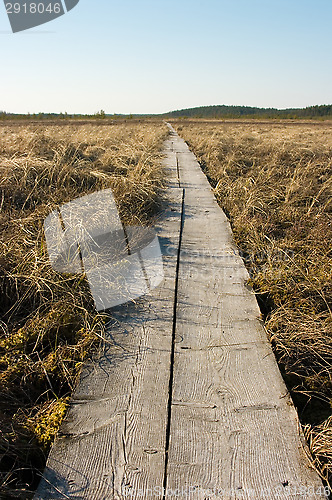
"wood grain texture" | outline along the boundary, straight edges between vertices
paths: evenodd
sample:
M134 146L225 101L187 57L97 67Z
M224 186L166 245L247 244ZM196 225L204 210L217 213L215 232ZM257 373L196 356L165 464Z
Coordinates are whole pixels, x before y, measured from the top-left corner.
M304 450L297 414L289 397L264 330L255 296L247 283L249 276L234 244L230 226L224 214L217 204L206 178L193 155L182 140L173 137L173 149L178 152L181 187L185 187L185 215L180 258L177 302L173 392L167 472L168 498L173 498L177 490L185 492L190 499L222 498L226 499L323 498L320 478L311 467ZM311 487L315 493L311 496L303 496L303 488Z

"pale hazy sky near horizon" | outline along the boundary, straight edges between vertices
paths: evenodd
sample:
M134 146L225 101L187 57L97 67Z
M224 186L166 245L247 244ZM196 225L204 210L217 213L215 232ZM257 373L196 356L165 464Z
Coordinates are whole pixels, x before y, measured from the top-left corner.
M4 4L0 1L0 110L19 113L50 112L93 113L103 108L108 113L161 113L176 109L219 104L283 108L332 103L332 0L96 0L81 0L77 6L65 15L45 25L12 35Z

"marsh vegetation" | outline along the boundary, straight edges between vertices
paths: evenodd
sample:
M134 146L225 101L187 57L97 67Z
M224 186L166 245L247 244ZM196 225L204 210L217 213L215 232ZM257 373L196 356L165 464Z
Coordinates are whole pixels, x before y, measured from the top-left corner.
M167 132L166 126L159 122L118 121L113 124L32 124L8 123L0 127L0 382L0 450L1 498L28 498L37 485L40 471L44 468L47 453L68 406L68 400L77 381L82 364L102 336L106 315L96 313L85 275L58 274L50 265L44 238L43 223L46 216L60 205L85 194L111 187L120 213L125 222L134 224L148 220L157 210L163 183L160 149Z

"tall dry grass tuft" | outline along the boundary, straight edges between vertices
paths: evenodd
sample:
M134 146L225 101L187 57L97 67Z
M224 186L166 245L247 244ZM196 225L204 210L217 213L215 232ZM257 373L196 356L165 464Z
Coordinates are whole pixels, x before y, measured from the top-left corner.
M121 213L126 222L146 221L155 213L163 186L160 148L168 132L163 124L130 122L112 125L18 126L0 126L0 394L0 471L1 477L0 498L13 497L28 498L38 482L38 471L43 469L47 452L66 410L69 396L74 387L83 362L102 334L105 316L95 312L87 281L83 275L60 275L50 267L43 232L43 221L58 205L94 191L111 187Z
M331 481L332 467L331 443L332 421L332 244L332 127L328 124L307 124L191 122L173 123L182 136L196 153L214 188L218 201L230 219L234 234L250 273L251 279L266 318L266 325L279 363L300 415L316 463L325 479Z

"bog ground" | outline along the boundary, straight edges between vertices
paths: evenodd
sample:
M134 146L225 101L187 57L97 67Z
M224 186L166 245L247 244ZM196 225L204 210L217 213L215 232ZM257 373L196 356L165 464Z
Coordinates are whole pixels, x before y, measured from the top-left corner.
M309 458L326 481L331 471L331 198L332 133L328 122L231 122L181 120L172 124L195 152L210 184L195 162L193 171L187 149L175 136L167 142L166 172L161 164L163 143L168 133L166 125L157 121L116 120L102 122L33 124L14 122L1 125L0 272L1 296L0 383L1 397L1 498L31 498L43 471L49 450L68 408L69 412L49 460L56 455L58 444L74 443L78 454L67 458L88 471L92 459L100 471L107 469L100 483L89 486L99 493L106 487L127 494L147 485L148 471L157 488L169 487L169 492L184 482L204 498L213 492L202 487L223 484L225 488L237 487L236 496L261 494L263 476L279 490L297 495L303 470L309 471L302 486L308 488L312 471ZM59 275L49 265L43 233L43 220L60 204L89 193L111 186L122 218L129 224L158 226L166 274L164 285L157 293L110 314L96 314L85 276ZM69 474L65 469L54 467L53 483L77 498L89 491L88 482ZM291 394L309 447L298 447L297 417L292 406L285 404ZM267 339L270 340L287 388L283 384ZM81 391L77 383L82 367L87 386ZM106 397L98 396L97 380L103 380ZM256 293L261 311L246 284L248 278ZM107 376L104 369L111 361L114 377ZM100 459L109 452L113 469ZM286 415L287 427L277 425L280 415ZM91 440L90 457L80 452ZM257 472L248 483L246 466ZM272 473L265 463L276 463ZM105 435L105 446L100 446L100 436ZM90 377L91 369L96 371L96 379ZM255 447L260 437L264 446ZM218 207L212 192L228 218ZM316 495L316 478L312 484Z
M282 379L260 318L260 313L255 296L247 285L249 276L234 244L229 223L218 205L205 176L184 142L173 132L166 145L169 186L164 211L157 227L164 254L166 282L135 305L122 306L113 312L102 354L86 366L70 406L70 410L49 457L45 474L35 498L80 498L84 499L167 498L185 497L193 499L218 498L300 498L301 491L314 492L314 498L325 498L322 482L310 464L299 428L297 415Z

